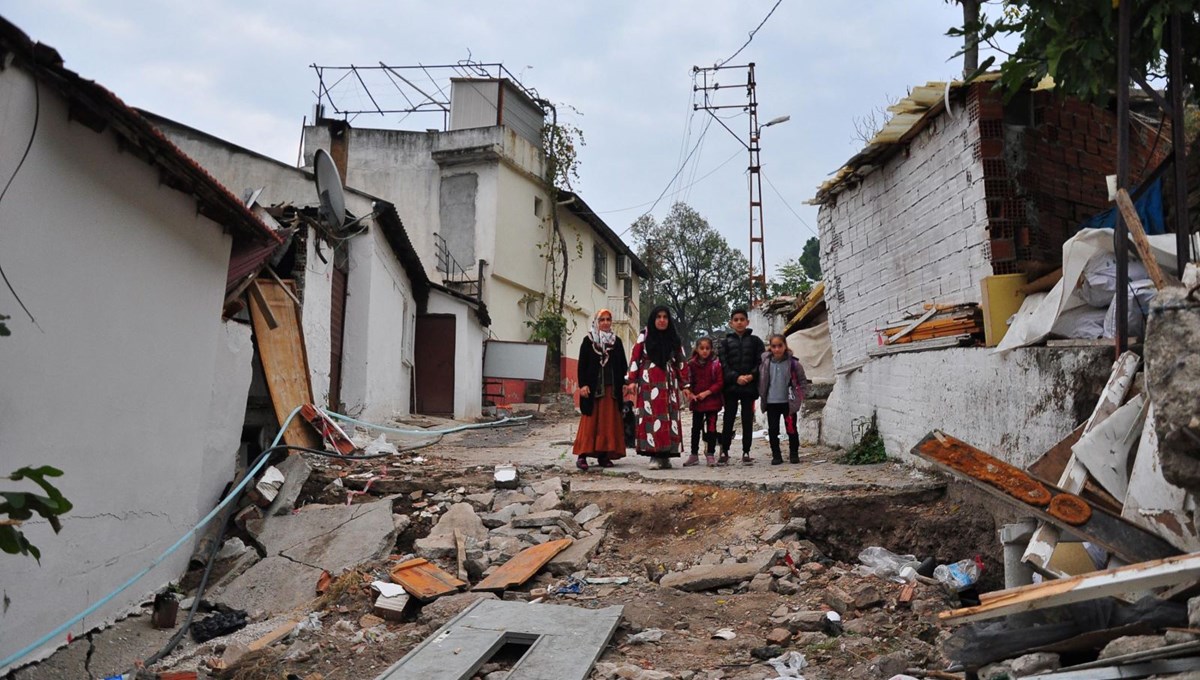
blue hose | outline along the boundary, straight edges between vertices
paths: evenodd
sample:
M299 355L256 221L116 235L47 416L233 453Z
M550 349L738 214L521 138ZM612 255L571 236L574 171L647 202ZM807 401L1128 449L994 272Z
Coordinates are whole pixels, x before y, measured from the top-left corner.
M522 422L530 420L532 416L507 417L494 422L468 424L441 429L411 429L397 428L379 425L320 408L318 410L328 417L375 430L400 434L449 434L462 431L495 427L510 422Z

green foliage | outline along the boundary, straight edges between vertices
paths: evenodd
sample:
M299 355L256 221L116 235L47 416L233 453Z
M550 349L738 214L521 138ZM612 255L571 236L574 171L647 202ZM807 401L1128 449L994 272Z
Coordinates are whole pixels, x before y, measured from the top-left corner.
M1029 83L1036 83L1047 74L1053 77L1059 92L1104 105L1116 89L1118 13L1116 1L1092 0L1085 2L1062 2L1055 0L1006 0L999 3L1000 11L994 20L981 11L978 23L950 29L946 35L961 37L977 31L981 50L989 45L998 50L1000 39L1007 36L1019 36L1019 45L1001 65L999 85L1009 98ZM1164 76L1167 24L1172 13L1182 11L1183 72L1185 84L1194 90L1200 83L1200 62L1194 46L1200 43L1200 24L1194 0L1143 0L1132 5L1130 52L1132 70L1150 79ZM982 61L976 74L986 71L995 63L995 56Z
M768 293L770 297L775 297L788 295L795 296L804 294L811 290L813 282L806 274L799 258L793 258L779 265L776 269L775 275L768 281Z
M543 305L541 311L537 317L525 323L531 329L530 340L546 342L550 350L556 352L561 351L561 342L569 327L569 320L550 305Z
M642 284L640 306L644 313L661 304L671 309L682 340L688 345L698 337L725 328L732 307L747 304L749 264L744 254L736 249L694 209L683 203L675 203L660 225L650 214L639 217L631 227L640 258L650 270L650 281Z
M805 243L801 254L798 261L808 279L814 283L821 280L823 275L820 260L820 246L818 237L810 237Z
M874 412L869 419L864 418L856 419L853 424L855 432L855 443L842 457L840 462L852 465L862 465L886 462L887 454L883 440L878 430L876 416Z
M62 476L62 471L49 466L34 467L23 467L9 475L9 480L16 481L27 479L41 488L46 495L30 492L18 492L10 491L0 492L0 514L7 515L10 521L0 526L0 550L10 554L30 555L40 562L40 550L30 543L18 527L20 523L37 515L47 520L56 534L62 529L59 516L71 510L73 505L45 478Z
M575 125L564 123L548 123L543 126L541 134L542 146L546 162L544 180L549 187L560 190L574 191L573 187L579 180L578 171L579 167L578 148L586 145L582 130Z

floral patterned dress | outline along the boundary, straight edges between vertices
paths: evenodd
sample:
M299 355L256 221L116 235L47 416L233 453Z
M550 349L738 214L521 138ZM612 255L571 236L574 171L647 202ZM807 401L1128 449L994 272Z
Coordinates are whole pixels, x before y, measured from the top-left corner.
M679 457L682 448L681 403L680 391L682 387L681 376L682 362L672 361L664 368L651 361L645 349L646 330L642 330L632 351L626 383L635 387L636 446L637 454L656 457Z

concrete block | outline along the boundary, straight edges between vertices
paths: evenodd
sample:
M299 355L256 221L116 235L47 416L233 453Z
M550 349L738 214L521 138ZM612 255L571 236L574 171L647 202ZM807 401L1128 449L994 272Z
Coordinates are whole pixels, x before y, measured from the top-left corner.
M577 540L549 561L546 567L553 575L562 577L584 569L590 564L590 560L598 548L604 537L604 532L599 532L588 537Z

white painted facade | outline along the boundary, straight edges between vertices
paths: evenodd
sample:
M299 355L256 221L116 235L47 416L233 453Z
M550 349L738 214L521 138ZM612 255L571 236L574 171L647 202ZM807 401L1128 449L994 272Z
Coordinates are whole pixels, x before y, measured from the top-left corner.
M11 603L0 609L0 658L24 647L125 582L188 530L214 505L224 485L232 478L251 370L247 328L222 321L221 314L232 239L221 226L198 213L195 199L163 184L158 169L121 150L112 132L97 133L70 119L65 101L42 84L33 145L0 207L5 272L38 322L31 324L7 290L0 291L0 312L8 315L12 336L0 338L0 444L4 475L24 465L53 465L65 473L55 482L74 506L56 536L45 521L29 521L21 528L43 552L40 565L30 558L4 555L0 590ZM34 129L34 79L15 65L0 71L0 176L11 176ZM69 631L76 636L121 616L184 571L191 550L186 546ZM21 663L46 656L67 639L64 634Z
M979 129L962 110L955 116L939 115L910 142L906 153L896 154L858 185L839 194L835 201L821 206L818 216L822 267L825 279L835 366L839 371L867 360L867 350L876 345L875 329L928 301L949 304L981 301L980 280L993 272L987 253L987 223L982 162L972 156L972 146L979 141Z
M933 429L942 430L1018 467L1027 466L1068 434L1089 415L1111 370L1112 349L1107 347L1086 348L1022 348L1002 355L985 348L959 348L891 355L872 360L859 369L840 375L824 409L822 435L826 444L847 447L854 443L854 421L869 418L874 410L888 455L915 462L910 449Z

